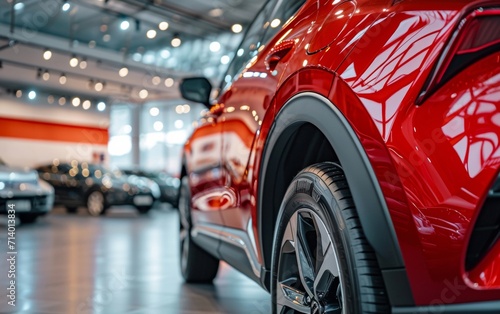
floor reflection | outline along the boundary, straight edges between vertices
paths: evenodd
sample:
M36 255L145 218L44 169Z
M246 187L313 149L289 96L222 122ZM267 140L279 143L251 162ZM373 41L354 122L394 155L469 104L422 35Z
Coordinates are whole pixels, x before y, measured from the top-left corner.
M104 217L90 217L82 211L76 215L69 215L57 207L52 214L32 226L17 226L17 301L15 309L8 305L6 295L0 294L0 313L75 314L99 313L116 314L183 313L187 314L232 313L265 314L270 313L270 296L256 284L223 263L214 285L185 285L179 273L177 235L178 227L177 212L169 207L163 207L145 216L139 216L134 209L122 208L113 209ZM0 290L7 291L7 262L3 256L0 260ZM4 252L7 235L5 217L0 216L0 241Z

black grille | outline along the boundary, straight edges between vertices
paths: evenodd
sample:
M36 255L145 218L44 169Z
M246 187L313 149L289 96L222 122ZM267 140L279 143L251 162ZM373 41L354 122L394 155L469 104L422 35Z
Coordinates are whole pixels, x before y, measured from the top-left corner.
M500 181L498 178L494 185L490 191L480 212L472 233L467 252L465 265L467 270L473 269L484 257L500 238Z

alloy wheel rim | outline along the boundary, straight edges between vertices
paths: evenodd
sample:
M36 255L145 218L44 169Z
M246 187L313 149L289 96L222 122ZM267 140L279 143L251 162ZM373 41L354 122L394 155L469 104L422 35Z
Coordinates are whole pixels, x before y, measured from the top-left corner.
M89 195L87 203L87 207L89 212L92 216L97 216L103 211L104 207L104 197L102 193L98 191L94 191Z
M289 220L284 233L280 248L277 276L276 293L276 299L277 313L282 314L307 313L314 314L339 314L346 313L344 298L342 292L343 282L339 267L339 263L331 235L321 218L312 210L303 208L295 212Z

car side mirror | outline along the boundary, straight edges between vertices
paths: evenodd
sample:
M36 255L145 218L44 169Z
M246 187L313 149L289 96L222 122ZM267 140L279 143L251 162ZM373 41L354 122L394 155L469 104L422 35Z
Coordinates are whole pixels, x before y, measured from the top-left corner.
M207 108L211 107L210 101L210 97L212 89L212 85L208 79L204 77L196 77L192 78L184 78L180 84L180 91L183 98L187 100L204 104Z

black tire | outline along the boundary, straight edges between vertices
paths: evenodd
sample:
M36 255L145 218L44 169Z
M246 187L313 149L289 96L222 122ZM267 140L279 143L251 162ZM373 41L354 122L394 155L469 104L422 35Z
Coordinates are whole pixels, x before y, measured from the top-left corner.
M146 214L151 210L152 206L136 206L136 208L140 214Z
M335 163L320 163L304 169L295 177L284 196L277 222L273 251L271 289L274 314L310 313L391 313L380 270L373 250L365 238L349 188L342 169Z
M189 283L210 283L216 277L219 265L219 260L208 253L192 241L191 232L192 226L191 222L190 207L191 201L187 177L183 177L181 185L181 194L179 198L180 237L180 262L182 275L185 281Z
M106 213L107 207L104 194L101 191L97 190L92 190L87 196L86 201L86 205L89 215L94 216L104 215Z
M66 212L70 214L76 214L78 211L78 207L70 206L66 206Z
M22 214L18 214L17 216L22 224L31 224L35 222L37 222L36 221L40 215L41 214L24 213Z

